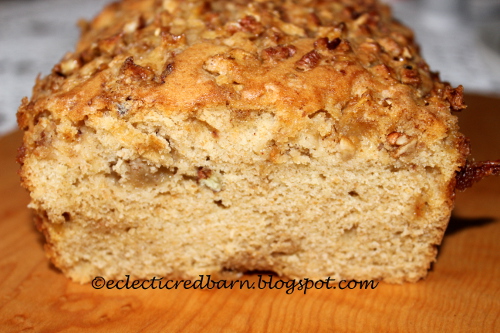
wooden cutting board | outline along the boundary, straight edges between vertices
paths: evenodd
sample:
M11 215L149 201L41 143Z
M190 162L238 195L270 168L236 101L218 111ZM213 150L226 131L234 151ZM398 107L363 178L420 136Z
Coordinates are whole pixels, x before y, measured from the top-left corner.
M414 284L393 285L381 283L373 290L326 289L288 294L283 290L228 290L141 290L93 289L90 284L82 285L71 282L46 260L43 250L43 240L33 226L30 212L26 207L29 195L18 185L15 158L16 150L20 143L21 133L15 133L0 139L0 324L0 332L76 332L81 331L158 332L237 332L500 332L500 177L487 179L466 192L458 194L455 212L443 242L437 262L426 279ZM460 115L463 132L472 139L475 159L500 159L500 99L475 96L467 96L468 109ZM258 282L256 274L243 277L251 282Z

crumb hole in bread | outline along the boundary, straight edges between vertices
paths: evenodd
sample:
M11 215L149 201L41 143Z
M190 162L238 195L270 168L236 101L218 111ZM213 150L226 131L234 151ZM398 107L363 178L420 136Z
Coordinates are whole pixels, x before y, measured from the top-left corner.
M390 166L390 172L394 172L393 173L402 171L403 170L405 169L403 168L402 168L394 166Z
M86 127L85 122L85 120L81 120L77 122L75 126L77 130L77 136L79 136L83 134L85 130L83 129Z
M354 191L350 191L348 192L349 196L354 197L359 197L359 195L356 191L352 190Z
M114 182L119 182L122 177L119 173L114 170L114 168L117 163L118 162L114 161L109 164L110 173L105 174L105 177Z
M357 237L357 225L352 225L351 227L347 228L345 228L343 233L340 237L347 241L350 241Z
M332 118L330 114L330 113L323 109L321 109L307 116L311 119L321 115L324 115L325 118L330 119Z
M50 116L50 112L46 110L38 114L34 117L34 125L37 125L41 119L46 118L48 118Z
M167 179L172 177L177 171L174 167L174 170L164 166L156 167L152 167L142 161L133 160L129 164L128 175L128 180L136 186L147 186L156 185L162 183Z
M184 174L181 175L181 176L184 181L192 181L196 182L198 181L198 177L190 175Z
M386 107L390 109L392 108L392 104L393 104L392 100L390 98L386 98L382 100L381 105L384 107Z
M214 200L214 202L213 200L214 204L223 209L225 209L230 208L224 204L222 200Z
M65 222L69 222L71 220L71 216L70 213L66 212L65 211L62 215L65 221Z
M189 120L191 120L193 122L198 124L207 129L211 132L213 138L218 138L219 136L219 131L207 122L201 119L194 117L190 117Z

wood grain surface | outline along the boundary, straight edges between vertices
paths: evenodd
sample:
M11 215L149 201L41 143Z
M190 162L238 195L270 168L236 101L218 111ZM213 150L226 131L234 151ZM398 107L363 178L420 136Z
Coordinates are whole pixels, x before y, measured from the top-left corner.
M30 211L26 207L29 195L19 185L15 155L21 136L19 132L0 139L0 332L77 332L84 331L107 332L363 332L500 332L500 177L487 179L463 193L458 194L455 212L443 242L437 262L426 279L414 284L392 285L381 282L375 290L356 290L324 289L288 294L283 290L184 290L123 290L94 289L90 284L82 285L71 282L47 261L43 249L43 239L34 228ZM478 159L500 159L500 99L475 96L467 96L468 109L460 115L463 132L473 141L473 154ZM257 275L246 275L245 279L257 282Z

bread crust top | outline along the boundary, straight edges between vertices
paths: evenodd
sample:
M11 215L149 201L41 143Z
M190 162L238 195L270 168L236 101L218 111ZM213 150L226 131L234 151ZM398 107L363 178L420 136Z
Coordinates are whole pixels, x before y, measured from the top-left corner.
M176 113L196 114L201 110L231 108L234 119L244 119L253 113L270 112L277 121L273 136L276 142L286 142L306 128L314 115L321 111L334 121L335 135L358 140L367 140L375 144L397 145L397 137L416 138L422 147L444 142L459 166L465 164L464 138L458 131L457 118L449 112L463 110L462 87L454 89L447 83L441 81L421 57L411 31L392 18L388 6L369 0L344 0L332 1L314 0L238 1L126 0L109 5L92 22L81 22L82 35L75 52L69 53L53 69L50 75L37 80L31 100L25 99L18 112L19 126L26 130L32 128L41 114L49 112L53 121L70 121L74 126L91 118L111 116L120 121L139 121L150 111L165 115ZM77 131L69 129L64 134L69 140L77 135Z

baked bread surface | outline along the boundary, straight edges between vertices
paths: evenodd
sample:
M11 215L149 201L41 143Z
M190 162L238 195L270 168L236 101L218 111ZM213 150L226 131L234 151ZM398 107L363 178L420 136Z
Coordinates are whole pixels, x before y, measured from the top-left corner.
M458 131L457 119L451 112L464 108L461 87L454 89L439 80L420 56L411 31L393 19L388 7L375 1L182 1L126 0L108 6L91 22L81 22L82 36L73 53L68 53L47 77L37 79L31 99L24 99L18 113L18 124L26 132L20 154L22 184L29 190L37 224L47 239L46 250L54 264L76 281L87 282L96 276L149 278L153 276L196 277L200 274L234 274L255 270L268 270L293 278L381 279L390 282L415 281L425 276L434 259L452 210L456 173L464 164L468 150L466 140Z

